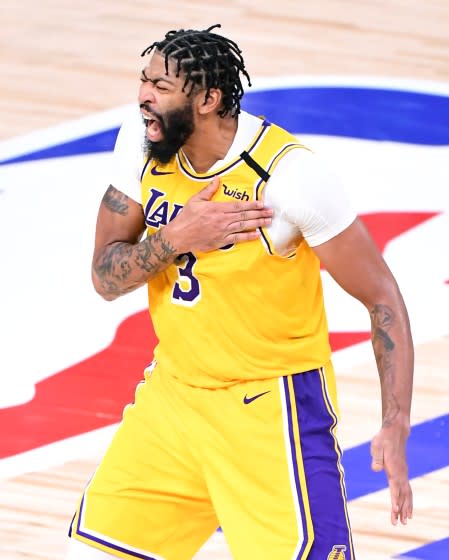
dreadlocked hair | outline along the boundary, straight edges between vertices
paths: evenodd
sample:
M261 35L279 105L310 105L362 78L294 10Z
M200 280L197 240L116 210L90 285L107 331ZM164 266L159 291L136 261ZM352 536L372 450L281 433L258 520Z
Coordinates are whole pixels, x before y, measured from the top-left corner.
M197 87L206 89L206 100L209 96L211 88L216 88L222 91L222 108L218 113L222 118L228 114L234 117L240 113L240 101L244 92L240 78L240 74L244 75L251 87L250 77L246 70L241 51L236 43L220 35L210 32L216 28L220 28L221 24L216 24L205 30L174 30L167 32L164 39L153 43L143 51L141 56L149 55L155 49L165 56L165 70L168 75L169 58L176 62L176 74L178 78L181 72L186 76L182 91L186 91L187 85L192 84L187 94L188 96Z

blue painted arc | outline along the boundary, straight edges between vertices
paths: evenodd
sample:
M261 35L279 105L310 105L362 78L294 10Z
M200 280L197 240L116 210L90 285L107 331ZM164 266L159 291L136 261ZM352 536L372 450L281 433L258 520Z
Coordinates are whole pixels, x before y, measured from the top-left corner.
M405 560L407 559L412 560L447 560L449 557L449 537L442 540L436 541L423 546L396 557L399 559L403 558Z
M251 113L263 115L269 120L297 134L326 135L383 141L388 141L426 145L449 145L449 97L433 94L374 88L340 87L298 87L248 92L244 98L241 106ZM45 148L16 156L0 161L0 165L45 159L112 151L118 131L117 127Z
M449 145L449 97L432 94L372 88L342 87L304 87L255 92L245 96L243 106L250 113L263 115L270 121L298 134L328 135L373 140L428 145Z
M409 464L409 475L412 479L449 466L449 414L412 426L407 449ZM344 451L342 460L346 475L348 499L352 500L380 490L386 489L388 485L385 474L373 472L370 467L370 441Z
M410 480L449 466L449 414L412 426L407 450L409 462L409 472ZM374 473L370 468L370 443L366 443L346 450L343 455L343 463L346 475L346 483L349 501L356 499L373 492L386 489L388 484L384 473ZM447 560L449 556L449 537L442 540L434 542L408 552L398 557L399 558L418 560Z

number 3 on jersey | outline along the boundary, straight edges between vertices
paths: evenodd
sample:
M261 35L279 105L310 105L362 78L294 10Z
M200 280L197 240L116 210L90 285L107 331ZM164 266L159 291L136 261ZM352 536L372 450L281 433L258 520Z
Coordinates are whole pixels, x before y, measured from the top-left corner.
M172 302L179 305L192 306L196 304L201 297L201 291L199 281L194 275L194 267L198 259L191 253L186 253L178 256L175 262L178 269L178 279L175 283L172 294Z

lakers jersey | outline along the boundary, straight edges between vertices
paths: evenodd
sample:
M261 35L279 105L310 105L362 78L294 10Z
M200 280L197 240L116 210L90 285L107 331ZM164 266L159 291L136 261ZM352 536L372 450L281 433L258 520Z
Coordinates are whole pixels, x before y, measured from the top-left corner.
M175 262L148 283L149 308L159 342L154 352L159 372L166 371L188 385L208 388L221 387L241 381L279 377L320 367L331 359L318 259L305 241L300 242L294 252L286 257L276 254L268 229L261 229L261 239L225 247L211 252L179 255ZM264 188L281 157L292 150L304 149L294 136L278 127L263 120L255 137L242 154L213 173L198 174L193 171L181 151L165 166L149 159L142 175L142 199L148 235L152 234L176 217L190 197L206 186L216 174L220 177L220 188L214 196L215 201L249 200L262 199Z

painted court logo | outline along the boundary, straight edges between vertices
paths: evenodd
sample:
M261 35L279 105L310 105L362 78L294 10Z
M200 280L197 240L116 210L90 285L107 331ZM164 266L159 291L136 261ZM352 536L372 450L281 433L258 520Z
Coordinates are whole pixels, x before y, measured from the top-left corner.
M332 549L327 558L327 560L346 560L346 557L345 552L347 548L345 545L334 545Z
M410 297L408 303L418 344L449 335L445 314L432 311L444 307L449 289L449 266L440 256L445 252L449 216L447 159L449 146L449 89L447 84L427 85L419 82L393 83L389 80L295 79L268 81L265 87L245 93L241 108L255 115L265 114L268 120L300 135L339 172L350 198L360 203L364 221L383 253L386 249L393 268L401 275L407 294L425 294L425 302L419 297ZM108 436L98 430L121 420L123 407L130 401L157 340L148 319L148 310L135 312L136 302L125 298L112 314L97 313L86 329L84 319L90 312L90 285L85 280L85 267L75 266L71 275L72 298L65 299L64 306L49 306L44 323L36 301L31 302L27 318L29 329L42 333L58 347L57 359L48 359L49 352L42 352L42 337L31 337L32 351L37 357L30 366L23 357L23 338L18 331L1 350L0 369L10 371L7 387L0 381L0 424L15 427L0 436L0 479L79 457L79 441L67 439L57 453L46 446L77 435L102 446ZM82 185L95 207L105 187L92 177L104 176L104 151L112 151L116 139L118 119L109 114L98 115L74 136L72 122L45 138L0 143L0 163L5 217L0 226L33 219L34 205L19 203L27 188L39 189L41 221L55 224L54 185L61 182L69 193ZM423 475L448 467L449 434L447 430L449 411L446 403L432 413L421 424L413 425L409 449L412 455L413 477L420 480ZM171 184L171 167L150 162L145 208L146 225L158 230L182 211L182 205L171 200L160 188ZM359 364L360 352L351 346L370 339L363 319L349 304L342 320L331 303L329 321L334 351L348 349L341 361L348 365ZM349 500L363 499L367 494L387 488L383 477L374 479L366 460L369 442L344 450ZM433 532L417 542L413 550L404 550L404 540L390 546L407 557L448 560L449 533ZM194 255L188 255L176 267L182 281L172 295L177 304L188 305L198 295ZM71 262L84 262L83 247L91 241L93 227L87 221L70 227L57 243L71 241ZM43 288L40 300L47 301L53 297L45 276L54 266L52 252L40 253L41 265L34 278ZM3 298L1 310L5 324L16 325L20 310L17 297ZM246 200L248 193L230 179L220 192L222 199ZM351 556L350 544L331 546L323 560L345 560ZM427 262L433 266L411 267L417 246L426 255L431 244L436 245ZM71 198L71 212L85 215L86 197ZM343 296L335 291L323 270L329 303ZM103 376L91 373L109 371L117 382L105 386ZM263 397L245 396L249 407L263 405ZM448 500L443 490L435 496L438 507L444 508ZM364 189L376 195L361 201L360 177L364 182ZM3 292L18 294L13 280ZM27 230L17 232L19 244L26 241ZM69 396L72 414L64 414ZM84 389L73 394L72 386ZM112 341L105 349L105 336ZM373 547L380 537L373 536ZM135 105L125 109L134 113Z

